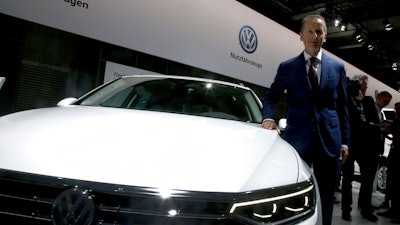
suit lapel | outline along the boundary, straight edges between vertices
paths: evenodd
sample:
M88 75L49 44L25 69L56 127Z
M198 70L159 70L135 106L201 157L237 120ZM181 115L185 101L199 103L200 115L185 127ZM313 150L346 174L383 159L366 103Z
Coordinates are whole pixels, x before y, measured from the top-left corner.
M320 76L319 91L321 91L323 86L325 85L327 80L329 80L329 62L328 64L329 58L323 53L322 53L320 69Z

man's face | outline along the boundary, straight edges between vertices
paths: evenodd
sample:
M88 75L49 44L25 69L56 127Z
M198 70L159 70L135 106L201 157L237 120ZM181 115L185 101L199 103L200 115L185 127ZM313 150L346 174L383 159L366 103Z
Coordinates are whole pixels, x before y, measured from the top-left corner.
M303 41L305 48L306 53L310 54L308 55L314 56L318 53L321 48L323 43L326 41L325 24L321 19L317 18L313 18L308 20L304 23L304 25L303 29L300 33L300 40Z
M368 86L368 82L365 80L363 80L361 86L360 84L360 89L361 93L365 96L366 91Z
M387 106L390 103L391 99L390 97L386 96L378 96L376 100L376 104L379 108L383 108Z

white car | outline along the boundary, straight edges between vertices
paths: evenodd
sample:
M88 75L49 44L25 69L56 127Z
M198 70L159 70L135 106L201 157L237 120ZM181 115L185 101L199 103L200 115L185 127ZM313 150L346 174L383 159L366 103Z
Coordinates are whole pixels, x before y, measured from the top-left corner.
M123 77L99 87L78 99L65 99L56 107L24 111L0 117L0 217L9 224L69 225L154 224L300 224L304 225L321 224L319 195L317 185L311 171L301 159L293 147L283 140L277 132L261 128L261 103L253 92L244 86L218 81L190 77L155 75L137 75Z
M390 134L386 136L384 144L385 144L384 149L384 153L380 157L379 166L377 171L377 175L376 179L377 189L381 191L382 192L386 192L387 184L387 158L389 154L391 148L392 140L392 134ZM383 108L382 111L383 116L383 120L392 123L396 116L396 111L392 108Z

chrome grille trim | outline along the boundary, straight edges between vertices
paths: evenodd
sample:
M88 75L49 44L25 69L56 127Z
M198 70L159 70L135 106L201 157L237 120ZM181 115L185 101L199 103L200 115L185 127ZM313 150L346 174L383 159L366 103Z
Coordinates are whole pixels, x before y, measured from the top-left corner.
M19 172L0 169L0 221L11 221L7 225L53 225L52 218L52 205L60 194L72 188L77 188L89 191L94 200L95 208L94 219L90 225L138 225L151 224L174 225L178 224L193 225L198 224L211 225L238 225L244 223L230 215L229 210L234 202L240 199L253 199L260 195L267 196L276 196L303 185L308 182L250 192L236 193L210 193L186 191L179 190L167 200L161 198L156 190L145 187L136 187L53 177ZM308 218L314 213L314 210L288 221L279 221L287 224L295 224ZM170 216L167 210L172 208L180 210L176 216Z
M96 206L95 219L92 224L145 224L145 222L141 223L141 221L155 221L159 224L165 223L165 220L169 219L174 221L183 220L190 224L194 224L206 221L206 224L236 224L226 216L226 212L235 196L233 193L207 193L180 191L169 200L163 200L157 194L155 190L143 187L133 187L120 185L91 182L69 179L45 176L0 169L0 187L7 187L0 189L0 217L5 217L23 221L14 223L17 224L32 223L41 225L52 224L51 215L52 204L60 193L68 189L76 187L83 187L89 190L94 199ZM168 210L171 205L181 209L180 213L173 217L168 215ZM138 221L135 217L141 217Z

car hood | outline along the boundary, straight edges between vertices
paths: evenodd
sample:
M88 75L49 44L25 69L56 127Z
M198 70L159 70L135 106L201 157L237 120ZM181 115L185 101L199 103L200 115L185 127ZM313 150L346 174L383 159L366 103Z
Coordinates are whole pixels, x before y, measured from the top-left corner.
M304 167L294 149L279 137L277 132L260 128L260 124L252 124L243 122L168 113L98 107L77 106L37 109L11 114L0 118L0 167L4 169L60 177L115 184L198 191L223 192L237 192L261 189L295 183L307 179L311 176L308 169Z

